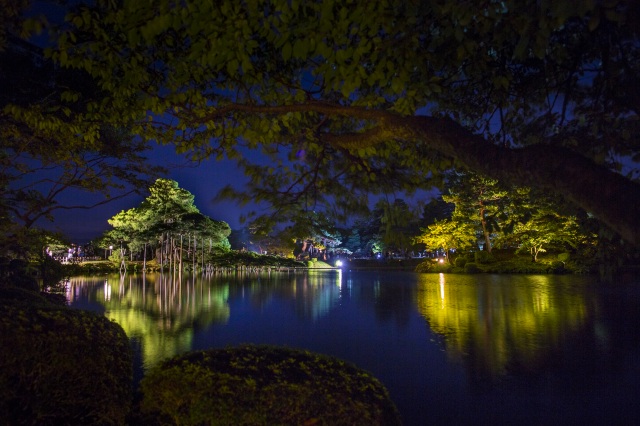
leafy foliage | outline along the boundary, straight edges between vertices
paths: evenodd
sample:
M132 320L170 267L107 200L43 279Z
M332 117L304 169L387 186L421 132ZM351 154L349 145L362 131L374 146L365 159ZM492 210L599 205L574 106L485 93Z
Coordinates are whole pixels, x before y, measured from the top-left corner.
M478 256L487 256L492 246L517 248L519 252L530 252L532 261L536 262L538 253L551 249L583 252L594 249L596 238L592 221L585 215L578 217L578 212L559 201L525 187L506 186L478 174L455 172L449 182L448 195L443 195L442 199L455 205L449 222L438 222L424 229L424 233L418 240L443 249L447 244L458 249L454 242L462 234L468 237L469 241L475 241L478 234L484 240L486 253L477 252L475 262L484 263ZM470 247L478 245L473 242ZM447 242L447 238L453 241Z
M379 201L376 206L382 210L380 233L382 242L386 250L391 251L396 251L405 254L409 252L413 246L412 236L418 233L417 219L415 214L404 200L400 199L396 199L392 204L385 200Z
M267 2L141 1L103 2L75 7L49 56L61 66L85 70L98 81L109 101L92 102L87 121L116 121L147 139L171 143L196 158L236 158L250 178L250 194L224 193L244 201L270 202L283 219L287 210L314 209L337 200L345 213L362 210L366 193L413 189L439 182L440 173L456 164L504 182L550 190L593 214L630 241L640 241L636 223L640 207L620 208L623 200L640 199L640 186L620 174L620 156L638 156L637 97L630 91L638 71L637 30L638 5L635 1L585 2L490 1L477 8L453 1L398 2L391 5L385 0L345 3L341 1L303 2L276 0ZM247 152L256 150L270 159L252 165ZM433 117L414 115L428 105Z
M12 288L0 287L0 304L3 314L0 318L0 334L2 341L0 348L0 409L7 424L38 424L47 425L70 424L124 424L131 404L132 359L128 340L122 328L102 316L51 304L37 293Z
M326 425L339 424L368 425L375 424L391 425L400 423L398 414L386 390L380 382L369 374L338 359L299 350L260 346L239 346L241 347L194 352L173 358L156 367L146 375L141 384L142 393L141 412L145 424L310 424Z
M89 209L123 197L145 186L148 178L160 172L161 168L146 165L145 151L149 148L148 142L134 137L127 125L101 120L87 120L86 113L92 108L89 103L99 103L104 99L96 81L87 72L60 67L45 58L43 50L19 37L26 37L43 26L43 21L38 18L24 20L24 14L30 1L9 0L2 3L3 16L0 20L0 141L0 232L0 250L15 256L15 250L9 246L23 245L22 250L33 249L23 238L29 229L46 220L52 220L55 212L70 209Z
M227 238L231 231L225 222L214 220L201 214L194 204L194 196L186 190L179 187L178 182L168 179L159 179L149 188L150 194L138 207L123 211L108 220L113 229L104 234L101 243L102 247L113 246L117 249L123 247L140 254L149 246L150 254L157 246L160 264L166 258L181 263L185 251L196 264L198 256L210 255L212 251L228 250L229 244ZM118 260L123 257L125 253L119 253Z
M424 229L424 233L415 239L417 242L425 244L429 250L444 250L447 260L449 251L453 249L460 250L468 249L476 246L475 230L471 224L465 222L459 223L452 220L446 220L442 221L438 221Z
M567 215L558 212L558 206L542 198L525 206L521 205L516 207L516 214L520 213L520 219L525 215L525 220L516 220L511 231L500 236L498 243L505 245L518 246L519 251L529 252L534 263L539 253L543 252L550 248L561 249L583 249L588 246L595 247L596 235L584 227L575 215Z
M474 173L463 173L453 171L448 174L447 188L449 192L441 197L445 202L455 204L455 209L452 216L456 222L467 222L480 230L486 250L490 253L492 247L491 234L500 230L499 217L504 211L503 203L507 200L508 192L504 187L500 187L499 182Z
M292 259L269 255L260 255L253 252L233 251L214 254L209 262L214 265L220 267L234 267L238 266L243 267L261 267L266 266L299 268L305 266L304 263L296 261Z

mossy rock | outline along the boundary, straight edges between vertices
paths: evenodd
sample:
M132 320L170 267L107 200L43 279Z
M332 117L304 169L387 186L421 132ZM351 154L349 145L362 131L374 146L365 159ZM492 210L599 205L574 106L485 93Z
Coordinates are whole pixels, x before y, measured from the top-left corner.
M338 359L304 351L275 347L250 345L231 348L194 352L173 358L152 369L141 382L141 399L138 423L148 425L170 424L189 425L394 425L400 424L398 413L385 388L376 378L352 365Z
M79 424L105 425L124 424L131 405L132 359L128 339L120 326L99 315L51 304L35 293L30 297L17 291L10 291L0 295L0 308L4 314L0 318L0 410L4 424L72 425Z

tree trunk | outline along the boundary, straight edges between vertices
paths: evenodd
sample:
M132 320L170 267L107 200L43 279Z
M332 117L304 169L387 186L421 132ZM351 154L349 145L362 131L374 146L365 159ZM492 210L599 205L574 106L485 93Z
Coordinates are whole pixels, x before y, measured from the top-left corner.
M492 247L490 238L490 234L487 228L487 223L486 219L484 215L485 211L484 207L481 204L480 213L480 220L485 243L485 250L489 253L491 253Z
M179 253L180 258L179 261L179 269L180 273L182 273L183 267L183 235L181 234Z
M168 268L170 274L173 271L172 266L174 262L173 249L173 238L172 238L168 236L167 243L167 251L166 256L168 260Z
M120 268L120 272L122 275L125 271L126 273L126 262L125 258L126 250L124 249L123 248L121 243L120 252L120 257L121 261Z

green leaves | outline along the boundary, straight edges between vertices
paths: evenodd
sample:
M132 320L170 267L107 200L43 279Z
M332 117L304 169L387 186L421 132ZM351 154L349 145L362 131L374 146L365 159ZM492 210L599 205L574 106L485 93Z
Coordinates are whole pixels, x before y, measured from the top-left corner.
M282 50L282 58L286 61L287 61L291 58L293 49L291 43L289 42L287 42L283 45Z
M228 156L239 160L254 183L255 197L285 206L276 195L306 192L312 200L324 199L332 189L346 193L414 188L427 176L458 163L494 174L507 174L509 160L485 154L498 146L508 149L544 142L548 146L564 146L581 156L599 159L605 154L634 156L639 146L635 121L635 94L628 90L638 67L633 23L626 20L635 4L628 0L573 2L568 1L546 2L510 0L488 3L479 8L449 0L441 2L390 3L386 0L305 2L284 0L239 2L231 0L175 2L167 0L125 0L119 3L103 2L82 7L69 14L67 26L60 30L51 57L58 65L83 70L95 80L92 92L100 95L72 126L85 142L97 140L95 129L82 126L87 123L100 123L132 128L142 139L175 144L197 158ZM282 175L246 164L238 146L263 147L270 153L308 151L307 156ZM59 105L54 119L37 120L36 114L28 118L29 125L46 127L51 133L75 113L72 105ZM428 124L406 119L425 109L437 116L449 117L462 127ZM87 93L62 87L62 103L81 104ZM513 166L512 179L522 179L523 167ZM489 150L471 146L484 140ZM462 128L472 131L478 139L469 138ZM544 164L524 169L544 170Z
M131 248L138 249L147 243L154 243L162 240L167 235L174 237L182 235L194 235L199 239L206 238L209 243L217 247L228 245L227 238L231 231L229 227L225 222L213 220L201 214L194 204L194 196L188 191L180 187L176 181L165 179L158 179L149 189L150 195L137 207L119 213L107 221L114 228L107 232L104 239L107 243L124 242Z

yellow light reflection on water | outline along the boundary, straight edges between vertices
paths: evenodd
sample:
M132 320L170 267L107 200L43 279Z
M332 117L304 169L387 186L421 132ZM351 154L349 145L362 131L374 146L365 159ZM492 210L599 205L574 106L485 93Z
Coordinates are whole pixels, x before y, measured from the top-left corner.
M194 325L202 329L214 324L224 324L228 322L231 314L229 300L232 294L241 299L250 298L251 303L260 306L271 303L276 298L295 299L297 314L315 321L339 304L341 290L342 272L321 273L313 271L302 275L255 276L243 275L207 277L199 276L175 276L170 274L112 275L108 277L75 277L70 280L67 295L69 301L81 298L104 306L106 317L117 322L130 338L139 342L145 369L164 359L191 350L193 345Z
M587 321L588 313L586 301L579 293L562 291L549 276L513 276L507 284L494 282L492 276L478 275L446 275L441 273L437 276L432 274L420 274L416 300L418 310L426 319L431 330L443 336L448 357L464 361L474 376L497 377L503 374L509 363L515 360L520 364L535 366L550 349L556 346L574 330L584 326Z
M111 276L107 279L94 277L75 277L70 280L68 296L73 297L82 293L95 292L89 299L105 306L105 316L117 322L124 330L129 337L140 342L144 366L151 366L165 358L173 356L191 349L193 336L193 323L202 326L217 323L226 323L230 315L228 303L229 285L211 285L202 279L182 282L168 275L154 274L148 274L140 276Z

